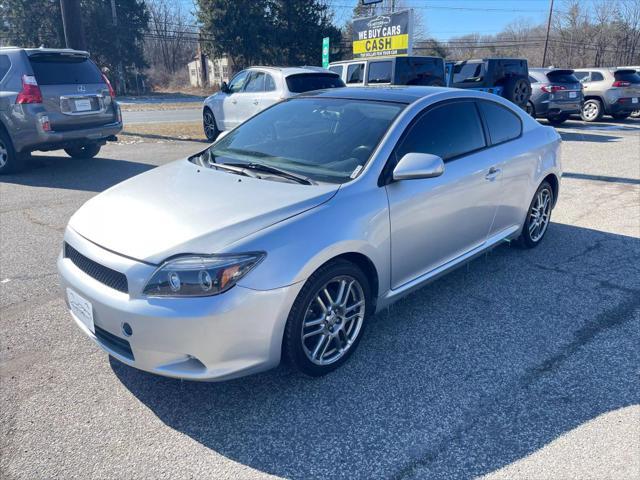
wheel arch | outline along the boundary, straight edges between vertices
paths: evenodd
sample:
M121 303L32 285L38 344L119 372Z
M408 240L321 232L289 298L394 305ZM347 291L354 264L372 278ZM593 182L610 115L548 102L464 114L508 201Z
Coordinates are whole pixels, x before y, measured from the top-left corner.
M546 181L551 185L553 194L553 207L555 207L558 198L559 190L559 179L554 173L550 173L539 183L541 184Z
M375 310L375 306L379 292L379 275L374 263L369 257L362 253L358 252L345 252L334 257L323 263L318 269L334 261L342 259L354 264L365 274L370 281L371 295L374 306L374 312Z

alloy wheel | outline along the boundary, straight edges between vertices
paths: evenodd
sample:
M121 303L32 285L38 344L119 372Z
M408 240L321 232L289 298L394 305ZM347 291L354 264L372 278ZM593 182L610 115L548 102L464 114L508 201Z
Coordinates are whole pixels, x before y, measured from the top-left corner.
M316 294L311 301L306 310L301 331L301 340L304 353L311 362L317 365L328 365L337 361L347 353L358 337L364 321L366 304L363 288L355 278L346 275L336 277L327 282Z
M527 101L527 95L528 91L527 84L525 80L521 80L516 83L514 90L514 99L516 104L521 105L525 104Z
M207 139L212 140L216 138L217 134L217 128L214 117L211 111L208 110L204 112L203 118L204 128Z
M551 200L552 196L551 191L547 188L543 188L537 193L529 214L529 234L532 241L537 242L542 238L548 226L551 212Z

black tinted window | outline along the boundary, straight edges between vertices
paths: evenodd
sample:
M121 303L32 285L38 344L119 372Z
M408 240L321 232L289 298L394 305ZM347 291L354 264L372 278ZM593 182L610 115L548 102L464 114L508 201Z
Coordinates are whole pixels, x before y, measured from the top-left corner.
M379 61L369 63L369 67L367 76L367 80L369 84L389 83L391 82L392 62L390 61Z
M348 66L347 73L347 79L346 83L349 84L358 83L362 83L364 78L364 64L362 63L360 64L353 64Z
M289 91L293 93L300 93L315 90L344 87L344 83L337 75L331 74L318 73L316 74L301 74L289 76L286 80Z
M596 82L594 81L600 81L604 80L604 79L603 75L599 72L591 72L591 77L590 81Z
M7 55L0 55L0 81L2 81L3 77L7 74L9 69L10 69L11 63Z
M483 114L487 124L492 144L499 144L516 138L520 136L522 129L521 121L518 116L504 107L492 102L484 101L478 103Z
M482 82L484 74L484 64L480 63L464 63L466 64L454 65L453 76L453 83L467 83L471 82L476 83Z
M445 86L444 76L444 65L442 59L434 59L415 57L398 57L396 61L394 79L394 83L401 85L428 85Z
M30 62L38 84L43 85L78 84L87 84L104 83L100 72L96 65L90 60L84 57L68 57L57 55L55 56L38 56L30 58Z
M640 75L634 71L629 70L627 71L623 71L615 72L614 75L616 81L623 81L638 84L640 83ZM0 77L2 76L0 69Z
M411 128L409 132L396 152L396 158L399 159L407 153L428 153L437 155L445 160L485 147L485 139L477 110L473 102L454 102L435 107L422 116Z
M570 84L579 82L578 78L570 71L565 71L560 70L556 71L552 71L547 73L547 77L551 83L565 83Z

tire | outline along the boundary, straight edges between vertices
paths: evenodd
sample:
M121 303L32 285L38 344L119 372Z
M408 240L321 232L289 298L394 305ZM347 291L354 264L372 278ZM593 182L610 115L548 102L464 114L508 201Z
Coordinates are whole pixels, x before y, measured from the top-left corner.
M552 124L553 125L559 125L563 123L569 118L569 114L563 113L564 114L560 114L547 117L548 122Z
M306 282L293 304L286 324L283 341L283 349L286 359L298 370L307 375L316 377L327 374L341 366L355 351L363 334L365 325L373 309L369 280L359 267L348 261L339 259L331 262L318 269ZM325 289L331 298L326 298ZM310 325L303 326L303 322Z
M25 159L23 155L15 151L12 141L6 132L0 128L0 174L6 174L18 172L24 168L25 164Z
M78 159L89 159L94 157L101 151L101 146L97 144L89 144L81 146L63 149L70 157Z
M600 100L596 99L590 99L584 102L580 115L583 121L588 122L592 122L599 121L602 117L604 113L602 104Z
M539 245L543 239L549 226L554 200L554 196L552 188L548 181L543 181L537 190L530 204L524 224L522 232L517 242L522 248L533 248ZM544 206L543 214L542 218L544 223L540 223L536 220L541 217L536 214L536 210L540 212L539 206L541 201Z
M525 111L531 95L531 86L529 80L524 77L509 77L504 84L503 95L504 97L520 107Z
M536 115L535 108L532 102L530 100L527 104L525 109L526 113L530 115L531 117L536 118Z
M203 127L205 135L208 141L212 142L216 140L220 133L220 130L218 129L214 114L209 108L205 108L203 112Z
M635 110L631 112L630 117L633 118L640 118L640 108L639 110Z
M611 117L617 120L624 120L628 118L631 114L632 113L623 113L619 114L612 114Z

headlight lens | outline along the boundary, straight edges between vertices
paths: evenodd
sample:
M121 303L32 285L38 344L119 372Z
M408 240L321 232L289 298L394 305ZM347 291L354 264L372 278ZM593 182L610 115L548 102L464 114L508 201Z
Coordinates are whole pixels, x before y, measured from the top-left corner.
M192 255L177 257L167 261L155 271L144 289L143 293L148 296L192 297L216 295L231 288L264 258L265 253L248 253L235 255Z

